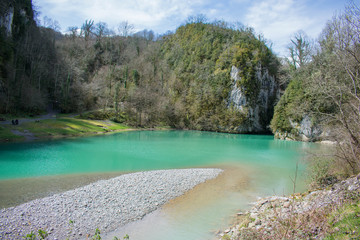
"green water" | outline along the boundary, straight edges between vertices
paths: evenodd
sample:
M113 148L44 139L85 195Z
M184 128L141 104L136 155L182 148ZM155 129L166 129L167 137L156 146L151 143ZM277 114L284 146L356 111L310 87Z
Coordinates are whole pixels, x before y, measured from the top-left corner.
M292 169L301 156L303 149L308 147L308 144L296 142L289 142L274 140L272 136L250 135L239 135L189 131L138 131L110 135L68 140L7 144L0 145L0 179L6 179L55 175L62 174L119 171L131 171L193 167L213 165L228 163L242 163L280 169Z
M306 152L312 151L320 147L316 144L275 140L273 136L255 135L242 135L189 131L135 131L110 135L85 138L39 142L0 144L0 199L2 194L1 189L7 189L11 188L31 179L36 183L43 179L41 183L46 184L48 177L62 179L67 178L67 173L72 176L134 171L179 168L202 167L220 167L225 169L225 174L217 181L211 183L211 189L200 190L181 201L163 209L135 224L124 228L122 232L116 232L120 236L125 233L131 233L130 238L139 240L146 239L213 239L213 231L226 227L230 220L230 216L240 210L249 208L249 202L255 201L256 197L272 194L287 194L293 192L293 184L291 180L295 173L296 165L299 165L296 191L305 191L304 175ZM28 187L27 191L32 191L32 187Z

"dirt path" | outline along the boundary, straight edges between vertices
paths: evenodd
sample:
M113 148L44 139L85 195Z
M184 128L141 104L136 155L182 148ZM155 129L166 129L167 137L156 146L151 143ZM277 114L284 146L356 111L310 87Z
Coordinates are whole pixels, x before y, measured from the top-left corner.
M30 141L38 139L38 138L34 136L34 134L27 130L24 130L24 132L22 132L18 130L11 130L12 133L16 135L25 137L26 142L27 141Z
M36 118L18 118L18 124L20 125L23 123L30 122L34 122L42 120L52 119L56 119L56 115L60 112L52 110L48 110L47 114L37 116ZM30 141L38 139L39 138L35 137L33 133L28 130L25 129L23 132L18 130L13 130L12 128L11 132L16 135L25 137L26 142L27 141ZM12 120L16 120L14 119L10 120L4 121L0 121L0 125L12 125ZM72 117L74 116L69 116Z
M56 114L60 113L57 111L49 111L47 114L38 116L39 117L33 118L19 118L18 120L20 125L25 122L33 122L43 120L52 119L56 119ZM11 125L12 123L13 122L11 121L16 119L12 119L12 120L0 121L0 124L5 125L9 124Z
M60 113L57 111L50 110L46 114L37 116L33 118L18 118L18 127L12 125L12 121L16 119L12 119L5 121L0 121L0 129L2 125L3 126L11 131L12 134L23 137L25 138L21 140L29 141L33 141L42 137L39 137L35 136L35 134L31 132L31 126L27 127L24 123L33 122L40 122L43 120L53 120L60 119L63 117L58 117L56 116ZM112 127L112 122L108 120L97 120L98 124L95 123L97 122L90 123L92 124L103 128L101 129L105 132L112 132L117 130L111 130L111 128L107 128L106 126L108 126ZM67 113L66 118L73 118L79 115L79 113L75 113L73 114L68 114ZM10 141L4 137L4 139L0 139L0 143L2 141ZM81 132L78 133L81 135Z

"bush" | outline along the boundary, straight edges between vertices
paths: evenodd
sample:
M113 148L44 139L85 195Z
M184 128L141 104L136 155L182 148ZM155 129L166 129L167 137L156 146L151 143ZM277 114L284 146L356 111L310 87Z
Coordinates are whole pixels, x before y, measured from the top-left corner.
M289 132L293 129L290 123L290 119L297 122L301 122L304 113L301 107L304 101L304 92L303 87L301 81L297 80L291 81L284 94L278 103L275 107L274 115L270 125L273 132L274 133L278 131L283 132Z
M337 179L335 175L331 174L331 170L329 169L333 168L334 162L334 160L330 158L322 157L317 157L313 159L311 159L311 163L309 165L309 176L310 186L313 188L325 187L326 186L337 181Z
M118 114L112 118L110 119L113 121L117 123L123 123L128 121L129 120L129 116L125 113L123 112Z
M80 118L84 119L97 120L105 120L114 119L116 116L115 112L107 110L96 110L98 111L94 111L86 113L80 114Z

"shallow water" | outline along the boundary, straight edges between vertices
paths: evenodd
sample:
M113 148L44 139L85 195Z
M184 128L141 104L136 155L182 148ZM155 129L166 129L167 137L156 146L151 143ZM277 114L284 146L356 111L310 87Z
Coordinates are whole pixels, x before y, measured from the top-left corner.
M293 184L291 179L295 174L296 165L299 164L296 191L303 191L305 187L303 174L305 165L303 160L307 152L318 148L318 144L274 140L272 136L227 134L191 131L138 131L86 138L40 142L5 144L0 145L0 202L8 201L1 206L6 206L49 194L74 188L101 178L107 178L126 172L161 169L200 167L219 167L225 169L225 173L216 179L201 185L189 193L169 203L161 209L146 217L141 221L125 227L114 233L120 236L125 233L129 234L131 239L213 239L213 232L228 225L236 211L249 208L249 202L255 201L256 197L272 194L287 194L293 192ZM28 184L23 188L19 187L24 181ZM8 194L13 187L15 195Z
M128 224L111 233L104 236L103 239L113 240L114 236L122 237L128 234L131 239L142 239L146 240L167 239L173 239L177 240L186 239L213 239L215 234L218 230L228 226L233 215L242 209L247 209L250 203L254 198L254 192L251 191L248 176L250 169L238 168L223 166L225 170L218 178L211 180L197 186L182 196L173 200L154 212L146 216L140 221Z
M4 208L14 206L39 198L41 198L73 189L86 185L99 180L108 179L121 175L124 172L111 172L107 173L97 173L79 174L63 175L47 176L31 178L23 178L9 179L0 181L0 208Z

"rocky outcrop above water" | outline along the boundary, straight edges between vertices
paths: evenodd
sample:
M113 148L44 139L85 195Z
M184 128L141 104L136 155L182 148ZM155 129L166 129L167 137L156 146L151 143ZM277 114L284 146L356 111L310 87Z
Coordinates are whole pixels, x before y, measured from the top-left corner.
M238 132L243 133L247 133L251 132L255 133L260 132L264 132L268 131L267 126L271 120L274 104L275 99L279 97L278 85L274 77L269 75L269 71L265 68L260 65L256 68L255 78L259 87L258 91L253 91L253 95L257 93L256 100L252 101L246 97L245 90L241 85L241 78L239 74L242 70L232 65L231 74L231 78L233 81L232 89L231 90L229 99L228 106L232 106L247 115L248 119L244 125L238 127Z
M231 240L238 239L260 239L255 236L262 235L261 239L276 239L276 234L279 229L285 226L291 226L294 222L294 217L299 221L299 219L305 219L305 221L310 222L312 217L316 217L324 209L334 209L350 199L358 199L360 195L360 175L356 176L335 184L325 189L317 190L302 194L295 194L289 197L273 196L259 199L250 210L244 213L240 212L237 217L236 224L219 235L223 239ZM321 238L321 233L322 227L314 225L309 228L304 224L306 229L298 229L304 234L310 234L316 239ZM295 230L289 228L288 232ZM300 239L308 239L306 237L302 238Z
M285 140L294 140L310 142L325 140L328 135L329 135L328 131L323 131L323 129L319 126L318 125L313 123L312 119L307 115L305 115L303 119L302 119L300 123L289 119L290 124L292 128L292 132L286 132L276 131L274 135L276 136L274 137L280 139Z
M93 234L97 227L104 233L110 232L121 226L133 221L138 220L161 206L168 201L183 194L198 184L210 179L214 178L223 171L219 169L184 169L182 170L164 170L144 172L123 175L109 180L104 180L73 190L29 202L15 207L0 210L0 239L23 239L24 236L32 232L36 232L40 229L49 232L49 239L85 239L88 234Z

